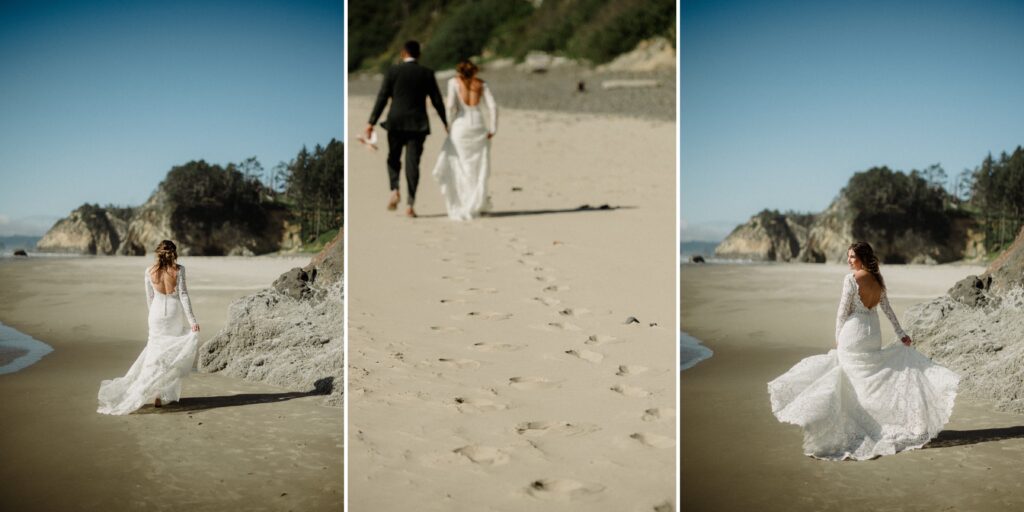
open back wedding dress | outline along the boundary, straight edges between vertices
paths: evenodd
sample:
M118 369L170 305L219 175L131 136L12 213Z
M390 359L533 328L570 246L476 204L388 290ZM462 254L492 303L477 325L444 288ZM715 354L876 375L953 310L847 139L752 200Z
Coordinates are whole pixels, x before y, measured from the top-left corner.
M145 347L125 376L102 382L98 394L99 406L97 411L104 414L121 415L128 414L159 397L166 404L180 399L181 379L190 372L195 359L198 343L198 333L190 331L196 323L186 285L185 268L179 264L175 290L166 294L155 291L148 268L144 277L148 308L148 339Z
M459 78L451 78L447 84L446 103L450 129L432 173L439 184L446 206L449 218L456 220L469 220L490 209L490 201L487 190L487 183L490 172L490 140L487 133L495 134L497 129L497 105L486 83L482 83L482 103L487 107L491 126L489 130L478 105L467 105L459 93Z
M858 284L852 273L845 277L836 323L837 350L804 359L783 375L768 383L772 410L779 421L795 424L804 428L804 454L818 458L833 460L851 459L863 460L921 447L938 434L950 418L960 377L950 370L935 364L914 349L897 342L882 348L878 307L882 308L900 339L905 336L883 290L879 304L869 309L861 301Z

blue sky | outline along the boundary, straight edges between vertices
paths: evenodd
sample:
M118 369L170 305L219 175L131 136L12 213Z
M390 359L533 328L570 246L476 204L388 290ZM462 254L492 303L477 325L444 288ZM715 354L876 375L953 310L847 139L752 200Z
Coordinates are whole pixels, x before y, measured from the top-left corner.
M57 219L83 203L138 205L145 201L171 167L196 158L222 164L256 156L266 168L291 159L304 144L310 146L343 136L343 4L337 0L328 2L242 1L2 2L0 12L0 236L19 234L40 235Z
M1010 152L1024 140L1024 1L879 2L783 1L682 1L680 55L680 149L681 235L683 240L717 240L762 208L821 212L855 172L880 164L906 171L939 162L951 176L979 164L987 153Z

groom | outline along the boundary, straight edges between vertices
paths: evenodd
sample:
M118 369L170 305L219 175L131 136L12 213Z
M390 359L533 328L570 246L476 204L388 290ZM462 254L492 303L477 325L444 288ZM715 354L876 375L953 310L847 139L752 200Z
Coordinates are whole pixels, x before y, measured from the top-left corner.
M425 139L430 132L426 103L428 97L447 130L447 123L443 101L434 75L434 71L419 64L420 46L417 41L407 41L401 52L402 63L392 66L385 75L366 129L366 138L370 138L374 127L390 97L391 104L386 121L380 124L388 131L388 155L387 164L390 182L391 195L388 204L388 210L396 209L400 199L399 190L399 179L402 149L406 147L406 176L408 192L408 201L407 217L417 217L414 208L415 196L419 179L419 163Z

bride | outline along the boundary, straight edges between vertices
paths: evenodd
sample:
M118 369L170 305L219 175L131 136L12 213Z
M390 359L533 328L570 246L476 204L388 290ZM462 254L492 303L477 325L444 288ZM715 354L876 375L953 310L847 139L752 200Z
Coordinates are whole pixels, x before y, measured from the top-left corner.
M193 314L186 285L185 268L177 263L176 245L171 241L163 240L156 248L156 264L146 269L144 280L149 312L148 317L149 334L146 346L124 377L102 381L98 394L99 406L96 412L122 416L138 409L148 402L153 401L156 407L179 400L182 380L191 370L197 350L199 326Z
M848 248L848 263L853 272L845 277L835 330L836 348L827 354L808 357L768 384L772 410L779 421L795 424L804 428L804 454L820 459L837 460L849 459L863 460L921 447L938 434L951 415L960 377L950 370L933 363L910 346L912 340L902 329L888 301L885 284L878 267L878 260L869 244L859 241ZM877 310L880 306L889 319L902 343L893 343L883 348Z
M457 75L447 82L446 102L447 114L450 124L450 130L432 173L439 185L446 204L448 215L452 220L469 220L482 214L490 209L490 199L487 192L487 183L490 171L490 141L497 131L497 106L487 84L476 76L478 67L468 60L463 60L456 67ZM490 129L486 126L479 105L482 101L487 108L490 121Z

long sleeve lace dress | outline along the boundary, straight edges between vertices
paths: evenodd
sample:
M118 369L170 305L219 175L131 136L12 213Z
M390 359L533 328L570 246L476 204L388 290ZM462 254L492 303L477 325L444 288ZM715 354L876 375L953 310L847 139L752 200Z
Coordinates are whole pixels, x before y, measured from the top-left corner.
M835 335L837 347L826 354L808 357L768 384L772 410L779 421L795 424L804 429L804 454L817 458L833 460L851 459L863 460L921 447L937 435L951 416L960 377L947 368L937 365L914 349L897 341L883 348L877 308L881 308L892 324L899 339L905 335L883 289L879 305L869 309L861 302L857 281L850 273L844 280L843 292L837 315Z

